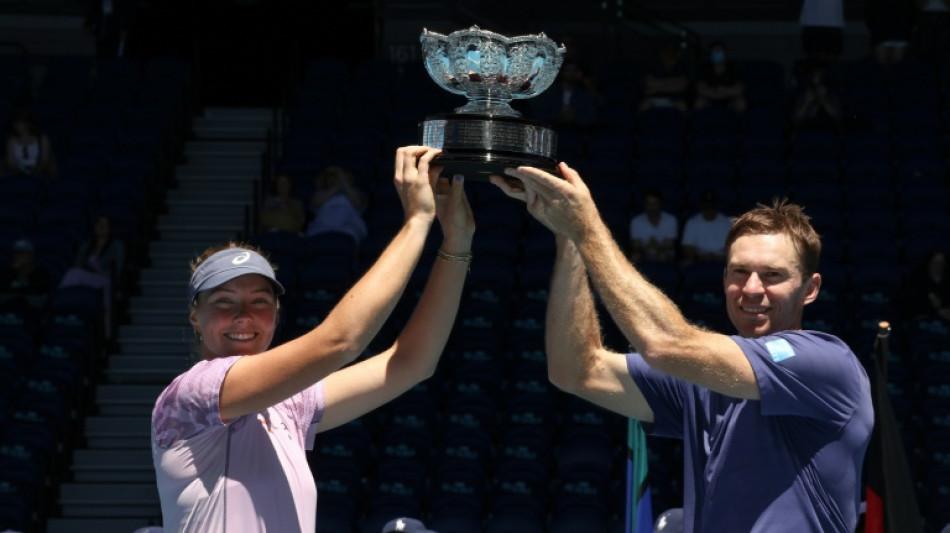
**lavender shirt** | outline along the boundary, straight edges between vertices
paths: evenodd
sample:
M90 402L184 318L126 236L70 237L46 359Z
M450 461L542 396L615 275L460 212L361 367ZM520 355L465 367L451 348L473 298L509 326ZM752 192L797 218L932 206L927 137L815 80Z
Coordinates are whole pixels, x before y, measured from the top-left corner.
M192 532L313 532L316 524L316 486L307 461L305 449L311 449L317 425L323 414L323 386L320 382L282 402L256 414L244 415L226 424L221 421L218 404L220 389L226 374L240 356L201 361L175 379L159 396L152 417L152 451L161 503L165 531Z

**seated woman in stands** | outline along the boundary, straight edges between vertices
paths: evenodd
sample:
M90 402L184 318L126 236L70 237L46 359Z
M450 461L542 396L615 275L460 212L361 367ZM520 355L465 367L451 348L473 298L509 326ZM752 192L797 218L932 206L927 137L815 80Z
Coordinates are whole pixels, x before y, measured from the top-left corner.
M24 110L13 114L11 118L9 130L6 138L4 166L5 173L34 175L52 177L55 173L55 167L51 144L48 137L40 131L32 115Z

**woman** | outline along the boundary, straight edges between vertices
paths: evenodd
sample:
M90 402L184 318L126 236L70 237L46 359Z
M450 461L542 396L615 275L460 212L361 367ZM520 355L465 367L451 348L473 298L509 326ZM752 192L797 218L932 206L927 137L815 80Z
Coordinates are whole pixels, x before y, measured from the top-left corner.
M404 224L376 262L315 329L276 348L268 349L275 332L282 289L269 263L254 250L232 246L209 250L198 260L189 287L190 317L202 360L173 381L158 398L152 420L153 454L166 531L192 531L310 532L316 528L316 488L303 450L312 446L313 435L348 422L389 401L433 374L454 322L469 261L475 224L459 176L450 184L428 165L440 151L417 146L400 148L396 153L395 183L405 214ZM394 344L382 353L341 369L358 358L387 319L401 295L418 260L433 220L438 217L445 238L415 311Z
M121 291L123 281L122 277L125 267L125 247L122 241L115 237L111 218L105 215L99 215L94 224L92 237L81 244L76 256L73 268L67 271L60 285L61 287L74 286L85 286L102 289L104 302L107 311L111 308L114 287Z
M5 151L5 165L8 172L32 175L52 175L54 170L51 146L48 137L40 132L33 116L26 112L15 113L11 120L11 128L6 140Z

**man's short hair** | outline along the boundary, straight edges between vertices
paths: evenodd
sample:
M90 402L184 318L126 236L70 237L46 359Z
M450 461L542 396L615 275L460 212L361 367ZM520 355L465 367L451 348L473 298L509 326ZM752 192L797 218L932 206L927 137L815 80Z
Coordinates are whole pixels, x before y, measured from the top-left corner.
M790 239L797 253L799 269L805 278L817 272L821 250L820 237L814 229L802 206L789 202L787 198L775 198L770 206L760 204L735 219L726 239L726 249L729 250L732 244L741 236L750 235L784 234Z

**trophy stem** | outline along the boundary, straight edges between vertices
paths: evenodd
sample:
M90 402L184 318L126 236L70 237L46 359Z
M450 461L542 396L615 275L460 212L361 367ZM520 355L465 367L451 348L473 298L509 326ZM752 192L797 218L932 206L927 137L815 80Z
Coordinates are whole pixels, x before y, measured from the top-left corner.
M493 117L511 117L516 118L521 117L521 113L517 111L510 106L509 101L488 95L469 95L469 102L465 105L455 109L455 112L461 114L470 114L485 115Z

